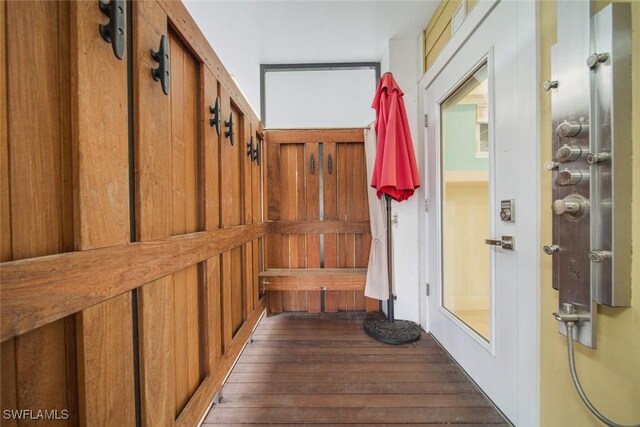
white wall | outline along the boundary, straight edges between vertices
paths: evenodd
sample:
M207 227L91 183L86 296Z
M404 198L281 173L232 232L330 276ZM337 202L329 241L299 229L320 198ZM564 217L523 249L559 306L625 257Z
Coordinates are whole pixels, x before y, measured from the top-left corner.
M421 293L421 287L419 281L420 274L419 229L419 216L420 198L417 191L413 197L400 203L393 202L392 209L392 214L397 214L398 224L392 225L394 258L393 263L393 275L397 299L395 303L395 318L402 319L418 322L420 313L420 300L426 298ZM418 39L390 39L381 60L381 72L392 72L396 80L404 93L404 99L415 152L418 158L418 81L420 76L419 49ZM421 180L425 178L421 164L417 164L420 171ZM385 311L387 304L383 304Z

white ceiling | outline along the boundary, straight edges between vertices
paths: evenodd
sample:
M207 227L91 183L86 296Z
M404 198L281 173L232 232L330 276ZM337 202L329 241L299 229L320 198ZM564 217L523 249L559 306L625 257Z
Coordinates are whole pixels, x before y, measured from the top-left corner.
M333 62L379 62L383 54L388 40L392 38L416 38L428 22L440 0L388 1L300 0L220 1L184 0L185 5L228 70L238 83L258 114L260 105L259 64Z

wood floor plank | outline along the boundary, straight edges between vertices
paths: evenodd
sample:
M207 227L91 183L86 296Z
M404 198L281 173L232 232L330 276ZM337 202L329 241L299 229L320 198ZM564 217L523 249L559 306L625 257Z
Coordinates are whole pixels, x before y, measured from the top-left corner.
M384 354L310 354L291 354L287 352L283 354L264 354L260 355L244 354L237 365L252 364L295 363L303 363L307 364L314 363L346 363L350 364L369 363L385 364L390 363L409 364L450 362L451 360L447 355L441 354L414 354L406 355ZM417 368L415 365L411 368Z
M235 408L217 407L206 419L207 423L247 422L252 423L260 422L277 423L331 424L343 422L366 423L397 423L462 422L471 423L504 422L501 416L492 408L413 408L409 410L405 408Z
M263 319L223 387L221 402L213 407L205 419L204 426L238 425L366 425L509 425L493 405L431 336L423 333L419 342L403 346L391 346L380 343L367 336L361 327L365 315L340 314L334 315L296 315L284 314Z
M285 374L292 373L296 374L303 373L324 373L333 372L342 374L351 373L410 373L419 372L424 373L437 372L441 373L446 372L460 372L459 368L451 362L447 362L441 363L414 363L410 364L394 363L271 363L249 364L238 364L234 370L235 373L272 373Z
M356 394L347 395L341 394L303 395L230 395L223 398L223 404L225 408L380 408L427 408L450 407L490 407L491 405L481 393L468 393L464 394L446 394L425 396L421 394L392 394L378 395Z
M477 392L477 388L472 384L467 382L433 383L420 382L406 383L387 382L385 383L271 383L228 383L224 386L223 395L264 395L268 394L277 395L305 394L309 395L330 394L339 394L343 395L356 394L378 395L393 394L422 394L422 395Z
M228 379L228 383L296 382L311 382L315 383L324 382L349 382L353 383L366 382L387 382L392 379L395 382L443 382L466 381L467 379L462 373L450 372L399 372L392 375L387 372L370 372L366 373L356 372L357 373L333 372L277 373L243 373L237 372L234 370Z
M255 345L250 345L245 348L244 355L289 355L293 356L298 355L307 355L311 354L316 355L420 355L445 354L444 350L438 347L422 347L424 348L400 346L402 347L389 346L379 347L352 347L345 348L338 347L314 348L312 352L307 348L268 347Z

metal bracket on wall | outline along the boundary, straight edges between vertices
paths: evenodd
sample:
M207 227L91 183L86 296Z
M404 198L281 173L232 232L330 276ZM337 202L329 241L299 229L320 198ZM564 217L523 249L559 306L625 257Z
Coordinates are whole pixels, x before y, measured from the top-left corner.
M151 70L152 77L156 81L160 81L163 92L165 95L169 95L170 85L170 63L168 39L166 35L162 35L158 51L151 50L151 56L154 61L158 62L158 67Z
M234 144L234 138L235 134L234 129L234 125L233 112L230 112L229 120L228 121L224 121L224 124L227 129L225 132L225 137L230 139L229 140L231 145L233 146Z
M124 57L125 53L126 33L125 29L126 21L126 5L124 0L111 0L108 4L103 0L99 0L99 8L103 14L109 18L108 24L99 24L99 32L104 41L111 44L113 49L114 55L121 61Z
M209 106L209 111L212 116L209 122L211 127L215 127L218 135L219 136L221 132L221 115L220 102L220 98L221 97L217 96L214 106Z

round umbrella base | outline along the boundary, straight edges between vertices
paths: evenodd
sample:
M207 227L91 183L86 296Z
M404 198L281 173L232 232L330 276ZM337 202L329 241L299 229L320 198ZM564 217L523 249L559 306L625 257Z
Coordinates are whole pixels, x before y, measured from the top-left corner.
M364 328L367 334L373 338L381 342L394 345L401 345L415 342L420 339L421 331L420 326L413 322L404 320L397 320L390 322L386 319L368 319L364 321Z

